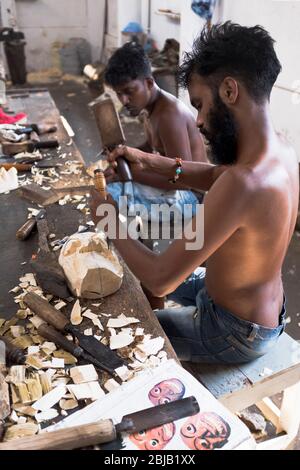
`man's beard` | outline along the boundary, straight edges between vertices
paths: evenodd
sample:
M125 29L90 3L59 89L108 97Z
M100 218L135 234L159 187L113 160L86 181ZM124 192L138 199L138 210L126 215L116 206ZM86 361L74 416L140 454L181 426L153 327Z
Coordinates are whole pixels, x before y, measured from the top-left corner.
M199 130L204 136L208 142L211 152L210 158L215 165L231 165L237 162L237 125L233 114L222 101L218 94L215 93L213 107L208 116L208 122L209 130L203 128Z

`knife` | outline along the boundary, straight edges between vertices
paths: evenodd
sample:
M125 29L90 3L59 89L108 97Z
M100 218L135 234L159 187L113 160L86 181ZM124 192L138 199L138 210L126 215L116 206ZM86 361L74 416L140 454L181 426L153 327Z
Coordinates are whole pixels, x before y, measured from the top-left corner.
M36 216L26 221L22 227L20 227L16 233L16 238L21 241L25 241L30 235L37 224L37 221L44 218L47 212L43 209L39 211L39 212Z
M190 397L154 407L124 416L120 424L114 425L112 420L103 420L96 423L79 426L41 434L15 440L0 444L0 450L70 450L114 441L120 433L126 432L131 434L159 427L165 424L191 416L196 415L201 410L195 397Z
M69 320L61 313L53 307L45 300L36 294L32 292L26 294L23 300L26 305L37 315L58 330L62 332L69 333L78 339L81 347L98 361L105 370L114 376L114 370L125 365L125 360L121 359L116 353L92 336L87 336L81 333L79 329L72 325Z
M97 369L104 370L111 374L111 370L109 370L102 364L89 354L85 352L81 347L75 344L60 333L48 324L44 323L38 327L38 334L43 337L49 341L54 342L58 346L70 353L75 357L83 360L94 365Z

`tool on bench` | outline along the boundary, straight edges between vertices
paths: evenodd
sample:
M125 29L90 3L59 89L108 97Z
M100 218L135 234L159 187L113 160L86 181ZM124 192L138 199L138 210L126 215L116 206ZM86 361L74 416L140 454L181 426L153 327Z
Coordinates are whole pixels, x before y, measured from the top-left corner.
M179 400L166 404L153 407L124 416L122 420L119 424L115 425L112 420L102 420L98 422L59 430L19 439L0 444L0 450L70 450L114 441L120 433L124 433L135 434L150 429L154 429L169 423L185 418L196 415L200 410L199 405L195 397L190 397Z
M26 357L22 350L13 345L6 337L0 336L0 342L2 341L5 345L5 355L6 363L8 366L17 365L22 365L25 363Z
M84 351L80 346L75 344L49 325L45 323L41 324L38 329L38 334L48 340L54 343L58 346L71 354L78 359L82 359L84 361L92 364L98 369L103 370L102 364L97 361L94 357Z
M2 150L5 154L10 155L19 154L17 153L26 152L33 152L34 150L41 149L46 149L55 148L59 147L59 142L56 140L51 140L47 141L33 142L27 141L19 143L2 143Z
M36 227L37 223L38 220L44 218L46 214L46 212L43 208L42 210L40 210L38 214L25 222L18 230L16 233L16 238L21 241L25 241L30 235L35 227Z
M11 168L15 168L16 170L21 172L24 171L31 171L33 167L34 168L46 169L49 168L58 168L60 165L57 163L52 163L45 161L44 162L40 161L35 163L19 163L14 160L15 161L4 161L1 158L0 163L0 168L5 168L5 170L10 170Z
M53 124L39 124L41 125L35 124L30 124L25 127L23 127L19 128L14 131L16 134L31 134L32 132L36 132L36 134L41 135L48 133L52 133L57 131L57 126Z
M125 364L124 360L120 358L117 354L108 347L104 345L95 338L91 336L87 336L80 332L80 330L71 324L69 320L63 314L59 312L45 300L32 292L26 294L23 300L26 305L37 315L58 330L62 332L68 333L77 338L81 347L98 361L102 369L113 375L115 370Z
M90 106L93 110L104 150L112 151L116 147L124 144L126 140L121 124L120 119L113 102L110 98L93 101ZM133 179L129 165L125 158L122 157L117 159L117 171L121 181L124 182L131 182Z

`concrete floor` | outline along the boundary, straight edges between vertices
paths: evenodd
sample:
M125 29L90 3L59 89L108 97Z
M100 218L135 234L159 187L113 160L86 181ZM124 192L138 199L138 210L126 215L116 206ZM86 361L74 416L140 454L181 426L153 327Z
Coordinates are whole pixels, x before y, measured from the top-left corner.
M75 132L75 136L74 140L87 163L95 161L97 155L101 149L101 145L98 133L92 112L88 107L88 103L94 99L87 86L76 81L69 81L46 85L49 90L57 106L61 113L68 121ZM287 332L295 339L300 341L300 291L299 287L300 275L300 233L295 232L283 268L283 281L287 298L288 323L287 328ZM123 126L130 146L141 142L141 127L131 124ZM295 448L300 450L300 433Z

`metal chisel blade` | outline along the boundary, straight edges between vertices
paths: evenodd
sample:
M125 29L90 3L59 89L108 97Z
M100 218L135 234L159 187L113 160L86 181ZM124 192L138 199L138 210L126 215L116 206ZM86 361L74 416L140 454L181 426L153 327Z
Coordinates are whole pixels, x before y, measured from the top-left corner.
M73 327L69 327L68 331L75 336L76 336L79 341L80 346L88 353L92 356L104 367L109 371L113 372L117 368L124 366L125 361L119 357L116 353L92 336L87 336L81 333L78 329Z

